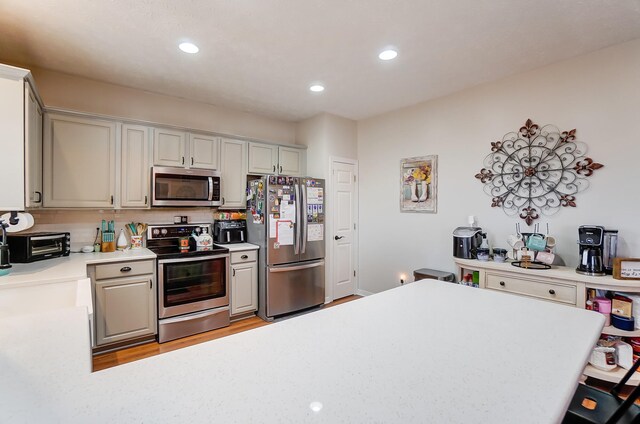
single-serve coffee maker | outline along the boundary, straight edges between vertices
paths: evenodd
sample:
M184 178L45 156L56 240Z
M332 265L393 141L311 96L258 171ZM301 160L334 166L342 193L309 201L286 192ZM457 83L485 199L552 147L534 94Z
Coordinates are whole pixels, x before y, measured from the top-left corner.
M479 227L457 227L453 232L453 256L458 258L467 259L477 259L477 250L480 246L482 242L482 229Z
M603 263L603 257L604 237L605 229L601 226L580 226L578 229L579 236L578 245L579 243L580 262L576 270L577 273L587 275L598 276L605 275L605 271Z

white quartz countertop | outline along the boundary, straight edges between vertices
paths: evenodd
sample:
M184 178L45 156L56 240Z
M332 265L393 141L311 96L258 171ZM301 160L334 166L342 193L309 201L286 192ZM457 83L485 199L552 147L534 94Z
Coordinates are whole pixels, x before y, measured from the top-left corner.
M91 264L148 259L155 259L156 255L151 251L143 247L142 249L131 249L106 253L72 253L68 256L23 264L12 264L11 273L0 277L0 288L7 287L12 287L20 285L51 283L78 280L87 277L87 265Z
M228 244L216 244L216 245L221 247L228 248L230 252L244 251L249 250L258 250L259 246L254 244L248 243L232 243Z
M549 423L560 422L605 319L595 312L432 280L423 280L372 296L238 334L93 373L88 372L89 339L85 316L79 308L50 312L45 319L0 320L0 410L6 422L125 423L372 423L454 423L473 422L496 423Z

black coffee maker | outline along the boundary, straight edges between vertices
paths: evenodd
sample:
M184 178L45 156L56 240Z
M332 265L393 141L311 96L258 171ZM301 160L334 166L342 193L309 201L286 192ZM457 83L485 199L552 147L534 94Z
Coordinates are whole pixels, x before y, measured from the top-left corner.
M469 259L477 259L477 250L480 246L482 242L482 229L479 227L457 227L453 232L453 256L458 258Z
M578 229L579 236L578 245L579 243L580 262L576 270L577 273L586 275L597 276L605 275L603 263L603 257L604 227L600 226L580 226Z

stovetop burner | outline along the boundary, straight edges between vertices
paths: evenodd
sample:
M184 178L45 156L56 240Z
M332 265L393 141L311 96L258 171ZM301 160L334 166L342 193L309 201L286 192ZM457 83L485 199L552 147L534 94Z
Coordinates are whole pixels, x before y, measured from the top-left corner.
M205 233L211 234L211 224L189 224L173 225L169 224L167 225L149 225L147 235L147 248L155 253L159 259L172 259L186 257L208 256L228 253L229 249L215 245L197 248L195 240L190 235L194 233L198 235ZM179 239L183 237L189 237L189 250L184 251L179 248Z
M207 256L228 253L229 249L218 246L214 246L203 248L198 248L191 246L188 251L181 251L177 245L166 245L164 246L148 246L149 250L153 251L157 255L159 259L172 259L184 257Z

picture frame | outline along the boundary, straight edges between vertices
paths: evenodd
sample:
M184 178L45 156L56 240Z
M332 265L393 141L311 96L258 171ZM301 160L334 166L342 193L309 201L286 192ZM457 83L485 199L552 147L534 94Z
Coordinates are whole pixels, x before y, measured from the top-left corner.
M430 155L426 156L406 158L400 160L400 212L437 213L437 155Z
M640 280L640 258L614 258L613 271L613 278L621 280Z

